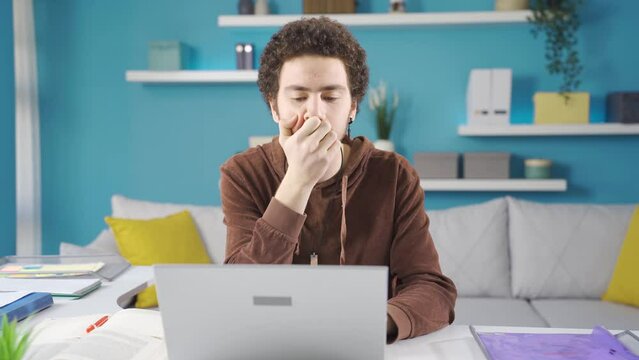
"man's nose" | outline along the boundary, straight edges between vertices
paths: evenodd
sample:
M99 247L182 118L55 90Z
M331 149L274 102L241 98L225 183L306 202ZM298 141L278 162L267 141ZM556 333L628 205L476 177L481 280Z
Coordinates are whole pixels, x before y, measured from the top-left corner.
M306 106L306 110L304 115L305 119L315 116L323 116L324 114L323 104L322 103L320 94L315 94L317 95L312 95L308 98Z

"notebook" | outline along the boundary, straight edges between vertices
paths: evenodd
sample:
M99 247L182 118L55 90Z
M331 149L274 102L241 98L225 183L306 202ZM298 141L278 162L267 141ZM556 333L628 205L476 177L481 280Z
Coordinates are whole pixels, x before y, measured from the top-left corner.
M33 314L51 306L53 302L51 294L38 292L0 292L0 317L7 315L9 321L19 321Z
M489 360L591 360L639 360L639 354L635 354L631 349L633 341L639 341L638 337L628 330L615 336L603 327L598 326L593 329L591 334L550 333L524 333L490 332L478 331L471 325L470 330L485 356Z
M87 333L87 327L108 314L98 314L64 318L46 319L36 325L33 331L33 341L25 355L25 359L34 360L63 360L72 359L95 360L105 359L114 360L167 360L160 312L142 309L124 309L110 315L104 324Z
M100 287L102 281L98 279L26 279L0 278L0 288L4 291L18 291L41 292L49 293L53 296L81 297Z

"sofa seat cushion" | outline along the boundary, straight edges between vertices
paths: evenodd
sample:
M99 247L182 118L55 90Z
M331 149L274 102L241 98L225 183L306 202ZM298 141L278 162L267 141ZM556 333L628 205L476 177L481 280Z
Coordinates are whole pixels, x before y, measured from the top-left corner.
M498 326L546 327L548 325L535 311L528 301L519 299L505 298L477 298L461 297L457 299L455 310L455 325L475 325Z
M639 308L614 303L591 299L538 299L531 302L534 308L545 320L551 327L572 328L592 328L595 326L600 325L612 330L624 330L628 329L639 330Z
M508 249L508 215L507 204L504 197L480 204L456 207L444 210L426 211L430 219L430 231L439 254L442 271L454 281L460 296L477 297L510 297L510 267Z
M575 298L600 299L607 287L613 271L634 207L627 205L553 204L545 204L514 199L508 198L510 244L512 272L512 288L514 296L528 299L547 298Z

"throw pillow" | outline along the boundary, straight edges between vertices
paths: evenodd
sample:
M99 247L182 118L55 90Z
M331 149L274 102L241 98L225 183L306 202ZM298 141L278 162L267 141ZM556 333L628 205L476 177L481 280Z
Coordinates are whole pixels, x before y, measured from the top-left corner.
M61 242L59 246L59 254L62 256L89 256L106 255L117 254L117 249L114 253L109 253L103 250L99 249L81 246L65 242Z
M630 222L628 230L617 261L613 275L606 292L603 297L603 300L625 304L639 307L639 281L636 280L639 273L639 262L637 258L639 254L639 206L637 206Z
M223 213L221 207L217 206L201 206L188 204L166 203L146 201L128 198L121 195L113 195L111 200L112 204L112 217L134 219L150 219L168 216L184 210L188 210L193 218L207 249L209 255L214 263L223 263L225 255L226 241L226 226L223 222Z
M137 220L106 217L105 221L113 231L120 254L133 265L150 265L162 263L212 263L189 211L183 211L176 214L161 218L146 220ZM153 307L158 305L154 287L150 287L138 295L135 307Z

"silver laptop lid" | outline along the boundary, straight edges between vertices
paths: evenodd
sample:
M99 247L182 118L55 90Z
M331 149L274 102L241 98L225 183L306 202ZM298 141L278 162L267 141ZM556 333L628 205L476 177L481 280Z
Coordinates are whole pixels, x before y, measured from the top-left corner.
M159 265L154 267L157 289L168 352L170 360L235 359L383 359L386 336L387 267L365 266L252 265Z

